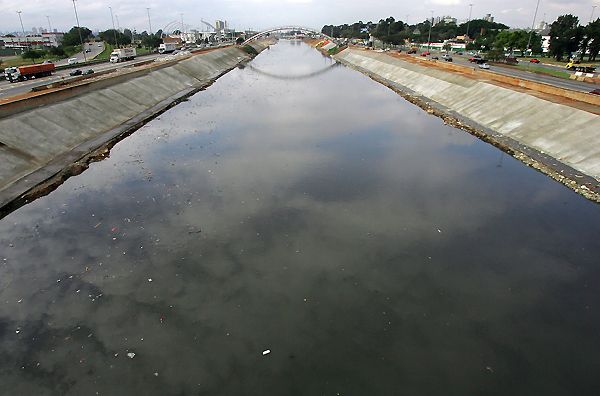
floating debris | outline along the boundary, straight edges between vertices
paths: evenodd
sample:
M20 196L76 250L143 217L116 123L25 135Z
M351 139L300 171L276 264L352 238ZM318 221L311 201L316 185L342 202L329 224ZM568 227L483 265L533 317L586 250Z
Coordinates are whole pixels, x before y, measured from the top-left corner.
M127 356L131 359L132 359L137 355L133 352L129 352L128 354L127 352Z
M263 356L265 356L271 353L271 350L267 349L266 351L265 349L262 353Z

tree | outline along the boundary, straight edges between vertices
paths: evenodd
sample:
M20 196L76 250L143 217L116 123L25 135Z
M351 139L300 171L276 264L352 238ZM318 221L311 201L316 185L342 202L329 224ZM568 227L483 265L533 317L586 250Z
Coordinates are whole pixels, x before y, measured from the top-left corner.
M484 33L491 30L497 31L510 29L508 26L500 23L493 22L489 22L485 20L481 19L474 19L469 22L464 23L458 26L458 34L467 34L471 38L475 38ZM466 31L468 26L468 32Z
M41 58L47 54L44 51L32 50L31 49L26 51L20 56L24 59L31 59L33 63L34 61L35 63L35 59Z
M582 27L579 24L578 18L570 14L558 16L556 21L552 23L550 33L550 46L549 51L557 60L561 60L565 54L570 55L578 50L582 41L584 32Z
M600 18L594 21L589 23L585 29L585 33L587 42L586 45L589 52L589 61L595 61L600 51Z
M143 45L148 48L157 48L162 42L162 38L161 40L160 36L154 35L148 35L142 38L142 45Z
M49 49L49 53L54 56L64 57L66 54L62 46L58 46L60 47L52 47Z
M75 27L71 28L68 32L64 34L63 38L62 45L67 46L75 46L81 44L80 39L79 32L79 28L75 26ZM84 42L89 39L94 37L91 30L85 27L81 27L81 36Z
M110 29L99 33L99 37L104 41L111 45L127 45L131 43L131 37L124 34L114 29ZM118 41L115 43L115 35Z

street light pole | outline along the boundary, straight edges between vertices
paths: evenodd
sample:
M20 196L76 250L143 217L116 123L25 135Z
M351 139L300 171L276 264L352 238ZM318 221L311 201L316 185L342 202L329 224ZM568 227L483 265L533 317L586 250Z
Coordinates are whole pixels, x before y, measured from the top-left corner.
M537 0L536 8L534 14L532 25L528 41L527 48L528 49L530 50L530 54L532 54L530 47L531 42L534 29L535 25L535 23L539 7L540 1L541 0Z
M429 33L428 38L428 52L430 51L431 35L433 23L433 18L434 12L435 11L431 10L431 15L432 15L430 23Z
M117 48L119 47L118 44L117 32L115 28L115 26L113 14L112 8L113 7L109 6L109 10L110 10L112 24L113 28L115 43L115 47Z
M24 27L22 20L21 13L22 15L22 11L16 11L19 17L21 26L22 28L23 40L25 40L25 44L27 47L27 41L25 32Z
M593 18L595 10L597 6L598 5L592 5L592 12L590 18L590 24L593 20Z
M52 32L52 27L50 19L50 16L46 15L47 20L48 22L49 28L49 32Z
M470 3L472 4L469 4L470 9L469 14L467 25L467 29L466 34L470 39L469 31L472 14L473 5L475 4Z
M85 50L82 37L80 25L77 12L76 5L76 0L72 0L73 2L77 25L80 39L81 47L82 45L82 50L84 58L84 62L87 62L87 59Z
M149 26L149 33L151 36L152 32L152 29L150 15L150 9L149 7L145 8L147 9L147 13Z

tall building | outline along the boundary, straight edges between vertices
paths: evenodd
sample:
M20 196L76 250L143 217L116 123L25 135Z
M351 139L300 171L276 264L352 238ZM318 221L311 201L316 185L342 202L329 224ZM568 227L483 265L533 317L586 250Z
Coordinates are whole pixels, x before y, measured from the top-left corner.
M225 28L225 24L224 22L220 20L216 20L214 25L217 31L223 31Z
M494 21L494 17L490 14L486 14L484 18L483 19L488 22L493 23Z

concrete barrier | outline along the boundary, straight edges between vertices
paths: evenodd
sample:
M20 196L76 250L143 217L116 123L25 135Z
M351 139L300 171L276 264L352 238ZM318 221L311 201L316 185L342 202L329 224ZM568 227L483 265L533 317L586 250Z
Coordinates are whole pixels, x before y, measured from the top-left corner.
M73 151L80 157L86 153L81 148L90 151L128 128L138 127L139 123L151 118L185 95L193 94L239 64L251 58L247 53L236 47L228 47L198 54L183 60L171 62L130 74L93 82L83 82L77 86L42 93L38 96L6 105L0 120L0 209L20 194L51 175L43 174L43 178L30 176L52 162L56 164L58 158L63 158L70 163L79 158L67 154ZM260 52L268 45L258 42L252 45ZM89 146L88 142L97 140L102 137L95 145ZM22 182L25 176L32 181L26 183ZM11 188L19 180L19 188ZM59 171L62 162L58 160Z
M485 129L510 138L543 154L547 154L574 169L592 177L598 182L600 178L600 116L571 107L550 102L532 95L470 78L436 68L427 67L383 54L352 49L347 49L334 56L340 62L394 84L411 93L425 98ZM458 65L447 65L453 69Z

